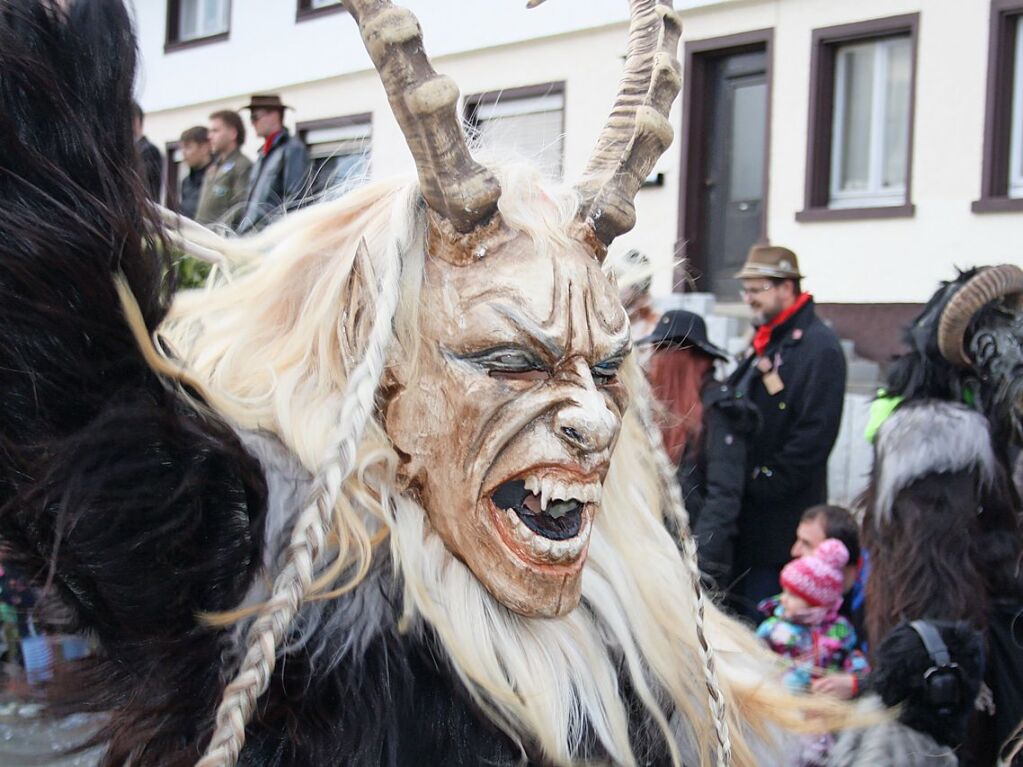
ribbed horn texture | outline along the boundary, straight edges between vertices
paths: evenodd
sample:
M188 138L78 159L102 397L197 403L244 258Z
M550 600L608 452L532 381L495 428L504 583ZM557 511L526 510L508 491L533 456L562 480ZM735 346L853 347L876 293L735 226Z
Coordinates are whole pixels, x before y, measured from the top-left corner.
M957 366L967 367L972 364L963 347L965 333L973 316L987 303L1006 296L1023 293L1023 270L1016 266L1006 264L986 268L967 282L952 298L941 314L938 331L938 346L943 357Z
M471 158L456 110L459 92L453 80L436 72L425 54L421 28L416 18L409 10L397 7L387 0L345 0L344 5L357 22L368 52L381 77L393 112L401 128L416 163L422 194L431 210L450 222L457 232L465 235L490 218L496 209L501 187L494 175Z
M645 179L673 139L673 131L669 119L670 108L681 87L681 66L676 55L682 28L680 18L673 9L671 0L630 0L630 32L624 73L613 108L588 164L583 181L578 186L583 202L580 213L599 243L606 247L618 236L632 229L635 224L634 198Z

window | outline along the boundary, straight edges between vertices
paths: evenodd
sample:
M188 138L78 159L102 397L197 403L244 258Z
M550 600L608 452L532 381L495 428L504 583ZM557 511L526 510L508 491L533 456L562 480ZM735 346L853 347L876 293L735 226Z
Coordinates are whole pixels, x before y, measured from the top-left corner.
M972 210L977 213L1023 211L1023 0L991 0L987 88L981 192L980 199L973 203Z
M371 115L367 113L300 123L297 127L298 133L308 149L311 161L311 193L336 197L362 184L368 179L372 137Z
M341 0L298 0L296 17L299 21L310 18L318 17L327 14L343 11L344 9Z
M909 39L900 37L886 40L841 46L836 52L831 162L830 207L860 207L870 205L900 205L905 199L908 144L909 98L911 66Z
M1016 18L1016 40L1014 56L1012 99L1012 109L1009 182L1009 196L1015 198L1023 198L1023 16Z
M797 221L809 221L901 216L912 215L911 182L915 54L918 14L813 30L805 198L804 209L796 214Z
M163 192L165 206L172 210L177 211L180 203L179 197L180 181L190 171L185 163L179 140L165 143L164 164L164 187Z
M465 99L465 115L470 128L470 136L486 150L502 150L537 163L543 171L554 177L560 177L562 172L564 133L564 83L553 83L475 95Z
M168 51L203 43L220 41L227 38L229 30L230 0L168 0L167 38L165 48Z

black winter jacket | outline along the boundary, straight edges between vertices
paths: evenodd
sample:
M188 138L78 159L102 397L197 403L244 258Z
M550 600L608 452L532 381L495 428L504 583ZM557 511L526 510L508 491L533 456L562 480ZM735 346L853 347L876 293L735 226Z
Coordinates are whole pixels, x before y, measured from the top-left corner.
M762 416L762 427L749 446L746 458L746 479L737 535L736 562L739 567L783 565L790 557L790 551L801 514L808 507L827 502L827 462L840 427L846 379L846 362L836 334L816 316L812 299L800 311L774 330L764 354L783 381L783 389L772 396L764 386L753 349L728 380L741 391L746 391Z
M730 384L711 380L701 391L703 410L701 435L697 442L688 444L679 466L677 476L683 493L691 527L698 543L699 570L720 588L725 588L731 581L737 528L744 488L747 444L759 427L760 418L755 406L745 397L740 396Z

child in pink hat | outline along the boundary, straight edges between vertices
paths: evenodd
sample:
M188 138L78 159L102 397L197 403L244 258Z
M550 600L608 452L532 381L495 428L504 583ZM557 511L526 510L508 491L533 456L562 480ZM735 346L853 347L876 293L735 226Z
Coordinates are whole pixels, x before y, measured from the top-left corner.
M849 621L837 613L842 602L843 570L849 559L848 550L840 540L826 538L812 554L792 560L782 570L780 580L783 591L779 596L762 604L760 609L770 616L760 624L756 633L773 651L786 659L790 666L783 679L790 688L802 691L809 690L813 679L831 672L852 673L858 681L869 671L866 659L856 647L856 633Z

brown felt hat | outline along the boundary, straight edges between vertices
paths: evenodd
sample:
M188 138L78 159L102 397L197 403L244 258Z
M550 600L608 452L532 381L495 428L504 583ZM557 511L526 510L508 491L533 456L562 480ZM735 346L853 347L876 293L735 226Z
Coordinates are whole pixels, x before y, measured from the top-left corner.
M250 103L239 108L242 109L255 109L278 110L282 111L286 109L291 109L292 107L283 104L279 95L275 94L258 94L250 96Z
M743 268L734 276L739 279L773 278L788 279L800 279L804 277L799 271L797 256L787 248L762 244L756 244L750 250Z

